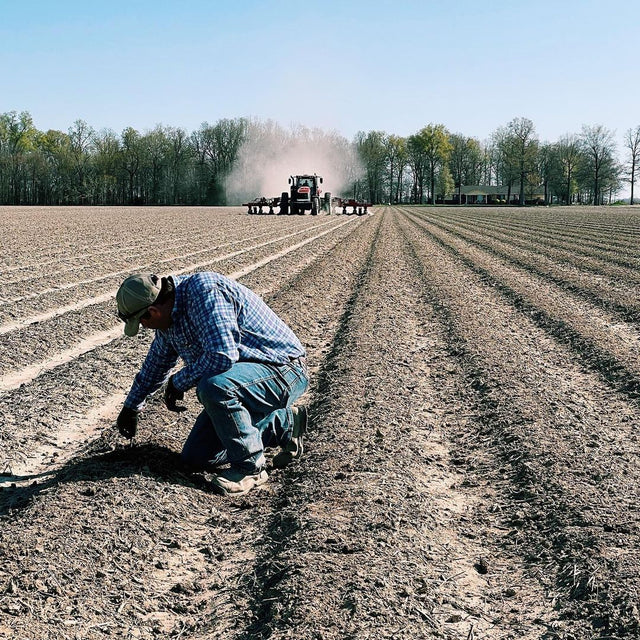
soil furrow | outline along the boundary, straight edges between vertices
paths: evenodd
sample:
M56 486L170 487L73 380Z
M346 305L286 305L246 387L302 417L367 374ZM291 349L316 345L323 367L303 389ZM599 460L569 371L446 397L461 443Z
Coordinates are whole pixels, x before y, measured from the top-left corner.
M242 589L258 543L266 533L262 525L277 507L281 472L274 472L266 488L240 501L228 501L203 490L203 479L184 475L176 464L176 454L194 415L195 401L187 397L192 415L176 420L152 400L142 427L141 441L132 448L113 447L118 438L110 430L91 445L85 456L71 461L46 485L13 493L13 502L21 510L5 513L1 534L5 558L0 579L15 586L0 606L0 624L11 622L16 639L58 637L68 629L81 628L86 638L104 637L105 630L128 637L199 637L199 630L214 627L229 635L240 621L251 618L248 595ZM347 238L304 268L292 281L287 278L287 261L279 266L282 288L267 300L294 327L309 346L310 362L314 369L331 339L331 331L374 230L365 218ZM12 492L3 493L5 510Z
M302 474L291 474L289 489L277 517L273 520L251 592L256 594L258 617L251 626L234 636L241 639L271 637L322 638L369 637L383 638L462 637L491 629L494 637L510 637L517 630L522 638L532 626L515 613L516 600L500 605L517 569L509 562L491 568L496 573L486 580L481 572L483 554L491 555L491 545L478 530L480 522L473 517L482 498L462 491L462 474L450 468L448 445L442 433L442 423L451 413L451 398L435 390L449 378L439 340L430 323L432 312L421 305L415 288L416 274L389 214L385 220L344 312L334 343L319 373L313 395L313 450ZM537 602L541 593L535 593L527 603Z
M628 234L618 222L617 216L608 208L590 209L587 215L598 216L606 220L593 234L586 232L584 226L576 225L576 211L572 209L554 208L551 213L545 215L544 210L534 209L515 210L511 208L497 216L495 208L487 211L481 210L475 213L467 208L456 211L455 215L443 214L451 220L460 219L460 215L484 229L491 229L498 232L505 231L512 237L519 237L524 239L539 238L542 243L549 242L550 246L579 249L584 246L588 254L590 250L603 251L613 257L619 257L619 252L638 257L638 230Z
M2 457L24 475L0 486L0 637L14 640L126 638L200 640L395 638L535 640L639 637L640 512L636 503L640 476L639 406L632 326L615 321L611 312L497 253L473 244L469 238L522 257L489 235L512 234L518 243L526 228L549 237L577 238L576 254L601 240L631 260L638 215L632 209L552 208L381 208L338 229L344 218L248 216L242 211L204 208L7 210L5 236L16 251L0 260L9 268L60 258L64 270L83 244L93 250L130 244L131 216L159 233L139 240L144 253L157 241L159 261L170 235L178 248L193 229L193 245L175 254L204 249L204 239L221 236L240 247L326 221L328 234L292 251L293 241L250 251L215 267L237 275L265 298L306 343L312 372L311 421L303 459L284 470L269 469L270 482L240 499L230 500L211 494L208 474L191 474L179 464L179 452L200 407L192 392L186 395L187 414L168 413L159 396L150 399L133 444L123 443L112 423L151 336L118 340L81 355L73 351L79 338L113 327L112 300L95 290L92 304L70 309L77 293L53 307L66 315L46 318L46 307L19 315L1 338L8 367L12 352L18 368L40 361L30 353L58 354L68 348L73 359L0 396ZM83 280L119 269L111 254L95 259L96 272L76 271ZM528 253L532 266L558 274L544 247L539 263ZM18 321L38 316L42 324L16 329Z
M0 269L2 274L31 269L40 272L42 266L50 266L59 262L65 262L125 251L144 246L151 247L155 244L161 247L170 246L171 240L166 241L154 232L131 241L131 209L85 207L74 209L66 207L11 208L3 207L0 211L2 215L4 235L11 242L6 245L6 253L2 257L5 263ZM176 217L170 209L136 209L136 217L142 228L155 229L161 227L171 231L172 239L176 244L190 234L207 234L212 216L212 209L192 209L191 225L180 227L175 225ZM33 251L37 251L42 261L32 261ZM84 238L92 238L88 243Z
M561 271L576 272L579 279L586 277L593 279L597 284L606 278L614 284L618 279L635 285L640 281L640 261L631 261L622 257L619 249L608 252L596 251L588 252L580 251L577 243L568 243L560 247L550 247L535 234L522 239L512 236L508 230L490 231L479 221L474 225L470 225L466 221L447 216L446 223L455 229L473 237L503 248L507 251L524 251L528 259L539 256L540 266L549 266ZM628 248L622 255L629 256Z
M477 396L477 410L482 428L478 437L468 430L460 430L460 441L469 451L460 461L480 478L508 479L514 486L513 494L505 499L504 510L509 513L513 534L504 540L506 545L516 545L525 554L532 574L537 573L553 595L560 617L553 626L568 632L637 633L639 620L633 604L638 592L631 579L640 564L636 544L639 530L638 513L633 507L636 482L640 481L637 462L640 452L632 426L639 419L637 407L616 398L575 367L571 353L564 353L525 318L516 314L500 300L494 287L476 275L472 265L458 258L411 220L414 233L420 233L415 248L430 268L425 271L441 307L442 323L451 329L451 354L459 358L468 378L468 386ZM627 534L624 542L614 533L622 526Z
M501 250L494 245L474 238L468 233L461 233L430 217L427 219L434 225L477 247L532 273L562 288L568 292L619 316L622 320L632 322L640 322L640 306L622 302L636 299L640 287L634 284L607 282L602 282L602 278L587 279L584 275L580 276L573 276L578 282L572 281L572 275L566 272L561 275L555 274L556 264L524 257L522 251L513 252L509 250Z
M21 309L20 315L13 309L9 315L16 318L0 325L0 336L28 325L49 320L50 318L106 301L114 297L122 278L118 277L109 283L104 284L99 289L105 289L107 285L117 287L99 295L87 298L81 298L86 294L81 290L73 302L73 291L64 291L64 306L55 307L55 301L47 301L46 305L39 306L42 301L32 301L30 305L30 312L36 315L28 316L29 309ZM237 269L242 260L247 260L246 254L250 249L246 248L232 253L217 257L209 261L192 264L171 270L165 265L159 265L158 273L171 273L178 274L213 266L220 271L232 272ZM273 253L274 246L266 250L266 245L260 245L261 252L257 255L263 255L267 257ZM350 221L335 224L331 229L337 229L342 227ZM34 313L48 306L50 310L46 312ZM238 260L238 256L245 256ZM312 235L309 239L316 237ZM321 232L318 236L325 233Z
M276 238L241 248L221 255L216 250L208 257L202 256L197 263L189 262L190 253L185 254L169 260L156 260L150 263L129 265L127 268L93 277L83 281L76 281L40 290L33 291L33 286L28 286L27 292L9 299L0 306L5 307L2 312L16 315L21 308L21 303L28 303L34 300L37 307L43 307L42 297L48 301L58 295L66 296L68 291L73 291L76 296L88 285L92 285L99 289L109 286L115 281L120 282L124 274L140 271L161 271L165 272L192 271L202 267L231 260L238 256L248 252L266 248L267 253L271 252L273 247L279 247L288 241L300 235L307 235L314 236L325 227L336 224L333 220L320 224L310 229L294 230L280 235Z
M603 312L601 308L584 302L582 298L570 296L566 290L549 283L543 278L539 278L528 269L514 266L511 260L502 260L493 251L476 248L476 244L458 235L441 230L439 226L428 224L429 232L464 258L485 277L492 279L493 283L508 295L521 310L525 308L530 315L536 315L551 330L560 335L570 334L572 343L582 352L589 353L595 349L598 353L598 366L607 370L615 369L617 378L627 378L640 375L640 333L636 327L620 322L618 318Z
M535 262L539 262L541 266L551 265L558 269L566 269L593 274L597 276L605 276L613 281L620 279L632 283L640 283L640 261L634 262L620 257L619 249L608 253L579 251L576 243L568 243L560 247L550 246L541 239L538 234L531 234L520 240L507 230L491 231L479 221L475 224L471 224L464 220L450 216L424 216L433 221L437 220L447 224L448 228L485 242L489 241L494 245L501 247L506 251L523 250L529 259L536 257Z
M17 465L11 462L18 452L29 459L31 465L38 464L38 457L45 455L50 457L56 451L50 447L38 443L57 442L55 438L50 438L47 433L55 431L55 425L66 416L74 414L76 420L90 410L92 403L97 402L96 393L92 388L103 358L112 359L125 349L129 354L129 360L111 375L117 375L124 388L131 380L149 342L148 335L140 335L138 340L123 340L121 329L109 343L92 348L91 352L78 355L71 361L62 362L52 370L48 368L38 377L17 389L10 388L5 394L0 393L0 406L6 407L6 429L3 439L3 465L12 468ZM64 404L46 410L46 405L39 404L55 394L49 388L60 384L72 387L74 396L67 396ZM281 257L276 253L270 279L263 274L262 285L276 290L284 285L282 265L277 263ZM299 263L293 262L287 265L287 272L291 274L293 269L303 269L318 256L326 254L327 246L322 242L319 247L312 247L305 258ZM104 387L98 395L103 403L110 403L110 396L119 394ZM264 270L264 264L251 265L251 271ZM75 384L68 384L74 376L78 378ZM18 423L24 426L19 431L14 428ZM358 227L353 224L345 224L346 228ZM139 357L132 359L132 353L137 353ZM240 272L231 275L241 278ZM80 420L79 425L84 427L84 421ZM23 461L20 467L28 466Z
M74 277L76 281L84 280L90 275L95 275L98 255L101 270L107 272L120 270L125 265L136 264L136 262L150 263L156 261L158 254L167 254L171 256L157 262L162 263L169 262L176 259L218 251L223 248L246 243L250 240L281 234L282 230L277 230L258 233L254 231L245 238L224 242L225 233L217 229L217 233L206 238L199 236L195 240L193 232L185 234L184 241L178 242L174 238L161 244L145 248L139 246L123 247L109 251L113 256L112 260L105 259L105 252L95 252L76 257L64 258L72 263L56 271L49 268L43 274L42 267L47 265L38 265L38 272L14 279L5 278L0 284L0 294L5 299L11 296L11 287L29 281L32 287L37 283L39 287L51 286L58 283L67 284L67 279Z
M61 351L77 348L78 336L84 336L85 341L92 341L86 332L103 334L113 328L114 312L113 301L114 291L107 302L81 309L76 309L70 313L57 314L47 320L31 324L21 329L17 329L4 339L0 351L0 374L7 376L9 371L15 371L18 363L32 367L39 363L44 365ZM342 241L354 225L343 222L341 225L332 227L328 233L321 232L286 249L287 260L302 260L301 265ZM239 269L232 273L234 277L239 277L263 266L260 262L256 263L251 262L247 265L238 265ZM282 258L277 253L264 258L263 262ZM309 241L313 239L311 254L303 248ZM249 260L254 256L247 254L244 259Z
M516 290L505 281L503 272L493 274L480 264L476 258L467 256L465 251L444 240L432 230L422 227L428 235L478 275L484 283L500 292L517 310L528 316L531 320L561 343L567 345L579 359L583 366L599 375L604 382L633 401L640 399L640 373L637 369L637 335L634 331L633 341L624 342L630 337L623 334L621 340L615 341L612 336L584 335L592 332L582 321L577 329L565 319L557 316L559 311L551 307L551 311L547 311L540 307L540 302L529 300L530 294ZM612 354L610 347L619 353Z
M130 251L132 247L145 249L162 248L180 244L186 238L205 239L219 234L218 227L221 221L224 225L233 218L236 224L259 233L272 226L272 217L247 216L243 208L199 207L148 207L131 209L126 207L24 207L18 208L0 207L3 229L4 266L0 268L0 273L30 268L38 271L58 261L81 260L91 256L99 248L95 255L104 255L104 251L114 254ZM295 223L303 226L314 222L309 218ZM139 233L131 227L134 218L138 229L147 231ZM42 261L32 261L36 252Z
M55 243L56 258L45 259L43 252L41 261L21 264L0 271L0 274L28 271L28 277L47 277L42 268L52 269L57 264L64 265L64 269L83 268L93 268L98 263L106 269L117 268L126 259L133 261L136 255L158 255L170 250L175 252L186 246L192 249L205 250L229 237L229 229L233 228L235 237L240 229L248 237L257 238L282 233L283 219L264 221L237 211L217 208L198 225L194 225L188 209L180 217L159 218L138 212L140 226L148 224L151 229L162 229L163 234L153 233L145 237L137 237L135 243L131 243L131 237L125 225L119 240L101 244L95 230L81 235L95 238L95 243L81 247L67 240L78 236L65 229L63 234L59 229L51 233L51 241ZM300 219L288 223L300 229L317 224L316 220ZM189 225L176 229L176 219L189 221ZM112 228L118 222L108 215L106 223ZM24 243L24 231L17 241ZM202 216L202 210L195 210L193 214ZM212 229L212 218L216 223Z
M141 441L132 448L113 447L118 438L109 429L90 447L85 456L70 461L48 484L18 493L3 492L5 508L11 500L22 508L5 516L1 533L5 558L0 578L17 589L0 606L0 624L12 622L15 639L58 637L72 624L84 629L87 638L104 637L101 629L85 630L93 623L105 624L110 633L145 638L177 636L196 637L199 629L214 627L231 634L237 623L253 615L246 607L249 597L240 587L250 569L255 546L265 534L263 524L276 507L281 472L275 472L265 489L241 501L229 501L202 490L204 479L181 474L175 458L194 415L195 401L187 397L192 416L176 420L152 400L142 427ZM291 282L287 277L287 261L278 267L282 288L267 300L299 333L309 347L310 363L314 369L331 339L331 331L370 240L373 227L365 218L348 237L305 267Z

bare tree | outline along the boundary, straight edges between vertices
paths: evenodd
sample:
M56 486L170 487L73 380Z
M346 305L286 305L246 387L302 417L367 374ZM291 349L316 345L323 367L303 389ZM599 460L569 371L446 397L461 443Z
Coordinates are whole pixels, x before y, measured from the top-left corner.
M629 129L625 135L625 146L630 151L629 167L630 197L630 204L634 205L634 189L636 178L636 173L640 159L640 124L635 130Z
M386 137L385 133L381 131L370 131L369 133L359 132L356 134L355 143L360 158L364 166L367 183L368 197L372 203L377 204L383 199L382 185L387 153L385 148L384 141Z
M406 138L399 138L398 141L397 166L397 176L395 190L395 197L394 201L397 203L403 201L403 186L404 178L408 164L408 159L407 142Z
M69 128L68 133L70 144L70 150L73 164L72 197L75 204L86 204L88 199L87 188L87 175L91 168L91 154L95 132L85 121L79 119L75 121L73 127Z
M104 204L117 204L121 202L120 197L124 190L122 186L121 174L122 150L120 141L116 133L109 128L94 136L94 164L96 176L96 190L95 201Z
M168 163L167 158L170 145L168 138L162 125L158 125L151 131L146 133L142 139L141 144L144 150L144 156L147 160L145 185L146 203L157 204L160 202L160 192L163 179Z
M575 179L575 175L581 156L581 147L579 139L574 134L567 134L561 137L556 146L558 158L562 169L564 182L566 186L563 198L567 205L571 204L573 192L573 183Z
M603 203L603 185L610 181L617 169L614 157L616 147L613 132L601 125L588 126L583 124L580 140L587 164L586 173L591 176L591 200L594 205Z
M561 171L557 151L557 146L549 143L543 143L540 147L538 153L538 173L541 179L544 190L544 204L547 205L551 202L551 194L552 184L557 181L561 176Z
M131 127L127 127L123 132L121 136L122 140L122 166L127 178L127 204L136 204L140 203L141 195L139 180L139 175L142 159L143 149L139 132Z
M400 176L406 163L406 142L404 138L391 134L384 137L383 143L386 153L386 159L388 164L389 180L389 204L394 203L394 190L395 192L395 199L397 202L397 185L399 181L394 182L394 177L397 173L398 177Z
M237 119L221 119L214 125L204 122L198 131L194 132L191 138L197 155L201 173L200 179L204 182L201 191L201 198L211 204L226 204L224 189L224 182L231 170L247 133L247 121L242 118Z
M516 154L513 149L513 140L510 136L508 130L504 127L500 127L493 132L491 140L491 161L497 185L501 184L507 187L507 204L511 203L512 188L518 177L518 164L516 161Z
M426 171L426 161L423 147L421 144L418 136L415 134L408 137L407 142L407 151L408 163L411 171L412 179L411 202L422 204L424 195L424 183Z
M193 156L193 149L189 142L187 134L184 129L177 127L168 127L166 131L168 142L168 157L169 177L167 187L170 199L169 204L184 204L186 199L185 196L187 191L184 177L187 172L189 163Z

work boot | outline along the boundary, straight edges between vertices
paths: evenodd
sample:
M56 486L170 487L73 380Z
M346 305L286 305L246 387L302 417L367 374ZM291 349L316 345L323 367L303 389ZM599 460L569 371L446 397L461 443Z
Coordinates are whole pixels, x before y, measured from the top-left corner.
M298 407L292 407L293 418L292 435L289 441L282 449L279 453L274 456L272 463L275 468L283 468L289 465L294 459L298 459L302 457L304 449L303 444L303 437L307 429L308 416L306 406L302 405Z
M212 478L212 487L218 494L238 496L245 494L255 487L262 485L268 480L268 473L263 469L252 474L238 469L228 469L219 472Z

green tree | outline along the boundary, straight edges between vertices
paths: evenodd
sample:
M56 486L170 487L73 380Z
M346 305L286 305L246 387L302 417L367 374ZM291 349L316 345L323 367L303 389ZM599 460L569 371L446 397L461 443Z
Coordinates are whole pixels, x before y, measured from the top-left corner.
M448 165L446 163L439 172L436 193L436 199L440 198L443 202L448 194L452 194L455 188L455 183Z
M438 173L447 163L451 150L451 145L448 132L443 124L429 124L421 129L413 138L413 143L417 148L419 154L423 169L429 181L429 200L431 204L435 204L436 179Z
M407 162L406 141L404 138L392 134L385 136L383 143L386 153L386 160L388 168L388 191L389 195L388 200L390 204L398 201L401 184L401 177Z
M35 127L29 113L25 111L20 113L14 111L0 115L0 148L3 158L2 166L6 177L4 181L5 201L21 205L23 193L26 197L27 159L29 154L35 150L39 133Z
M449 139L450 144L449 167L450 172L454 185L458 193L458 203L462 203L461 196L462 185L466 185L479 184L481 180L481 168L483 161L483 153L480 144L476 139L464 136L460 134L452 134Z

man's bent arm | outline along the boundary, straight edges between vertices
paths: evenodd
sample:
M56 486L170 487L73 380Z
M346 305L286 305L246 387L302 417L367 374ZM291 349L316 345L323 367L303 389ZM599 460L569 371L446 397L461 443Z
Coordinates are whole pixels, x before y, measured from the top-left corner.
M144 407L145 401L148 396L158 390L166 379L171 369L177 364L178 354L164 337L157 333L141 368L135 378L130 391L124 403L126 407L139 411Z

